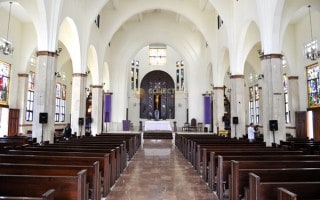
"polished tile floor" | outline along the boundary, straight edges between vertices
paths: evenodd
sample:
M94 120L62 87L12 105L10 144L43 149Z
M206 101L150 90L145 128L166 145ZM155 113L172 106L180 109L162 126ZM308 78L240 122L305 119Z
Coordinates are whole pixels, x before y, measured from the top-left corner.
M147 139L142 142L142 146L138 150L126 169L113 187L106 199L109 200L214 200L218 199L214 193L210 191L207 185L196 172L191 165L175 147L174 140L155 140Z

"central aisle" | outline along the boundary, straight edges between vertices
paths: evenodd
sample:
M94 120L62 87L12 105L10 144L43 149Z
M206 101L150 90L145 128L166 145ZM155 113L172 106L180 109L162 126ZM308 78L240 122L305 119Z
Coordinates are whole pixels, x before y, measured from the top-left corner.
M191 165L175 147L174 140L158 140L144 139L140 148L135 155L132 160L115 185L106 199L109 200L214 200L218 199L214 193L210 191L207 185L196 172Z

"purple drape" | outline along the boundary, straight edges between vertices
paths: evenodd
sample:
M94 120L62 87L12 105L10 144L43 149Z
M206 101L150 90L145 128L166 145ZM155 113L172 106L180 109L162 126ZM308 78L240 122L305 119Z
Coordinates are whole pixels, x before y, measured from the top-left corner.
M211 99L210 95L205 95L204 98L204 124L211 124L211 108L212 110L211 105Z
M111 96L112 98L111 94L105 94L104 99L104 122L110 122L111 118Z

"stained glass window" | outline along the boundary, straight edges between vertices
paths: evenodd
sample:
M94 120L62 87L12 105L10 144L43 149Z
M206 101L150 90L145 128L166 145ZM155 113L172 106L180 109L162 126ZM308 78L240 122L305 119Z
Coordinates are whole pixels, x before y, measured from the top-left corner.
M9 91L10 69L11 65L8 63L0 61L0 105L8 106Z
M307 67L307 83L308 101L308 106L311 107L319 107L320 105L320 101L319 97L320 93L320 83L319 70L320 72L319 66L317 63L316 65L312 65Z

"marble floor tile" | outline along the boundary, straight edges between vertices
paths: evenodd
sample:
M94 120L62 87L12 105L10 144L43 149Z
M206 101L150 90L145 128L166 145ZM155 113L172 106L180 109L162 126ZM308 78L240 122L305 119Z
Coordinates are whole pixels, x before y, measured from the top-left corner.
M219 199L208 187L199 174L194 170L192 166L183 156L179 150L175 148L174 140L158 140L144 139L141 146L129 163L126 169L111 190L110 194L105 198L108 200L214 200Z

